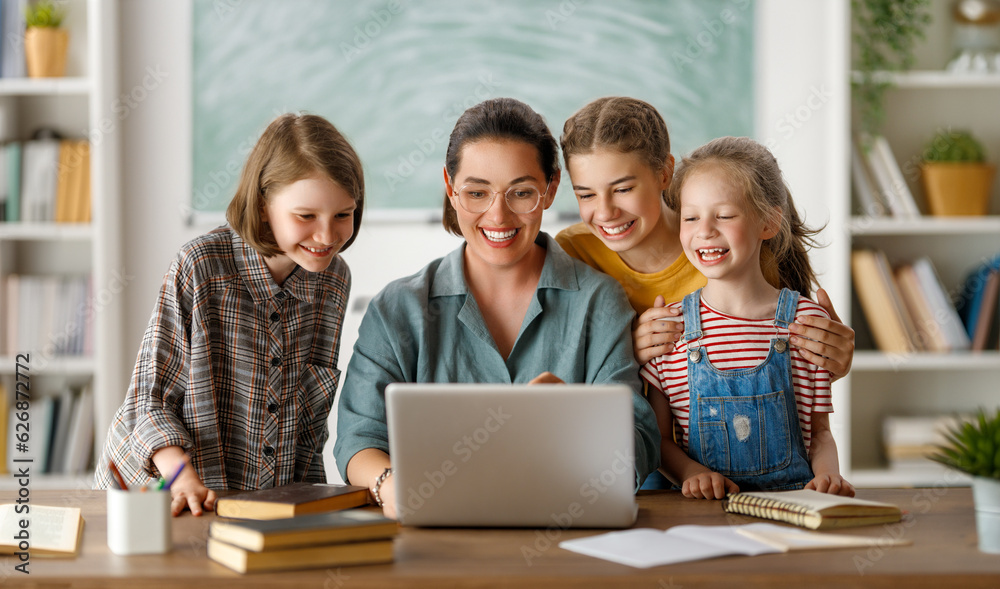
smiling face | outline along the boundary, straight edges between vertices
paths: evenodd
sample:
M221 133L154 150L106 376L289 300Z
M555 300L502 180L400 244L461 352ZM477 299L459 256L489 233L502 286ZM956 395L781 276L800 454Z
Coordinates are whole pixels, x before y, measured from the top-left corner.
M559 182L558 173L549 184L539 163L538 150L530 144L520 141L487 139L466 144L461 150L460 162L453 179L445 172L445 181L450 201L456 212L459 227L467 243L466 264L483 264L493 267L512 267L525 259L535 246L534 242L540 229L542 214L552 203ZM534 185L543 194L540 204L531 213L515 214L509 209L503 196L509 187L515 185ZM470 213L462 207L456 194L461 187L469 185L500 193L484 213Z
M762 221L750 209L742 196L718 168L706 167L687 176L680 192L680 240L685 253L694 266L709 280L723 280L729 282L763 279L760 261L761 242L774 236L775 230Z
M604 149L598 149L590 153L573 155L569 160L567 166L578 202L581 219L591 232L609 248L625 258L630 254L649 257L656 252L648 251L657 245L658 228L662 226L664 206L661 194L669 185L673 167L672 156L662 170L653 170L638 153L625 153Z
M325 270L343 245L353 234L353 221L356 204L353 198L340 186L328 178L317 174L295 182L276 191L268 197L262 213L262 218L269 226L277 244L283 253L264 259L276 282L280 284L288 277L297 265L312 273Z

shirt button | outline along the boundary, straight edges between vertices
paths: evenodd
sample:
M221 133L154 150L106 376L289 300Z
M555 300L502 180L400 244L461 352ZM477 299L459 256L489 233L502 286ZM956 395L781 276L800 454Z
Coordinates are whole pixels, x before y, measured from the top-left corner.
M280 315L278 312L274 312L270 315L270 319L272 322L277 321L280 319Z
M271 361L271 365L274 367L277 367L281 365L281 361L280 357L273 357Z
M270 413L276 413L278 409L278 404L274 402L272 402L268 404L267 408Z
M273 447L269 445L265 445L263 449L263 451L264 455L269 457L274 455L275 451Z
M277 293L276 297L279 301L284 299L286 295L287 294L283 291Z

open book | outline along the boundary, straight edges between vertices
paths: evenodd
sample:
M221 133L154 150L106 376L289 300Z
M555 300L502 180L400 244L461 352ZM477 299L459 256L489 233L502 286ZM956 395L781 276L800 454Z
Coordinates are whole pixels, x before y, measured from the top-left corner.
M79 551L84 522L80 508L46 506L34 504L2 504L0 508L0 554L13 554L23 550L20 542L25 541L32 556L59 557L57 556L75 557Z
M812 529L822 529L848 527L898 522L901 518L901 510L895 505L821 493L815 490L802 490L767 492L749 492L733 494L725 499L723 505L725 511L780 521Z
M755 555L793 551L912 544L909 540L835 534L815 532L768 523L758 523L739 526L718 525L714 526L682 525L665 530L642 528L608 533L560 542L560 548L638 568L644 568L731 555Z

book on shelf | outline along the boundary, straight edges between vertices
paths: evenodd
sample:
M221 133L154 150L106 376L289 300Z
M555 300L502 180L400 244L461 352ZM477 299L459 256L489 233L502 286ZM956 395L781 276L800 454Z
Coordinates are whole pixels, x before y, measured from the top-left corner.
M852 184L861 214L873 217L882 217L890 214L888 207L867 163L863 145L859 137L855 135L852 142L851 158Z
M560 548L638 568L646 568L731 555L753 556L794 551L869 547L880 546L882 541L889 540L888 545L909 545L909 540L853 535L821 533L762 522L742 525L678 525L665 530L642 528L610 532L560 542Z
M88 354L87 343L92 337L93 324L86 320L87 300L89 296L91 276L39 276L10 274L6 278L6 314L3 320L7 353L22 352L34 352L49 348L55 356L82 356Z
M307 546L259 552L249 550L223 542L215 538L209 537L207 547L208 558L240 573L291 570L307 568L332 567L354 565L388 563L393 561L393 541L389 539L359 542Z
M951 348L943 332L943 328L935 315L930 303L923 290L916 272L911 264L903 264L895 269L894 274L906 310L910 315L917 333L919 347L924 350L934 352L946 352Z
M915 330L904 307L889 265L884 253L877 250L862 249L853 251L851 257L853 281L865 317L878 347L884 352L906 353L918 350L912 334Z
M982 351L988 348L988 340L997 341L994 335L996 331L996 323L998 294L1000 294L1000 271L993 271L989 275L983 288L983 294L981 306L973 331L971 350L976 351Z
M21 199L21 222L41 222L53 220L56 199L60 144L56 139L37 139L24 142L23 149Z
M970 349L971 342L965 330L960 317L948 293L940 279L932 262L929 257L924 256L913 261L911 265L914 272L919 280L922 292L931 306L933 314L942 334L947 342L949 351L958 351Z
M897 505L827 494L812 490L803 489L788 491L760 492L745 492L729 495L723 502L723 507L726 512L770 519L812 529L824 529L850 527L896 522L901 519L901 511Z
M968 276L964 283L956 303L956 309L962 320L966 333L971 341L975 342L976 336L976 329L979 324L981 314L985 313L995 316L995 302L990 306L986 300L987 288L991 275L1000 271L1000 255L999 255L978 265ZM992 317L983 320L991 324ZM991 307L988 311L987 306Z
M385 517L379 512L361 509L350 509L341 511L311 514L288 518L269 520L213 521L210 527L210 537L247 550L264 551L310 545L352 542L391 538L397 534L399 526L396 521Z
M58 410L49 455L49 473L68 473L66 466L66 457L68 452L69 436L74 415L79 408L75 405L78 397L71 388L65 388L57 397Z
M219 517L262 520L288 518L304 514L340 510L369 504L369 492L367 487L352 485L310 483L298 482L271 488L244 492L217 499L215 510Z
M22 164L22 147L20 142L14 141L6 145L4 151L4 158L6 163L7 197L5 216L6 222L13 222L20 221L21 182L22 174L21 166Z
M84 473L88 470L93 453L94 435L94 418L93 393L90 385L85 385L76 395L62 468L63 473L72 475Z
M10 446L8 443L8 429L10 422L10 407L12 406L8 392L2 381L0 381L0 456L3 460L0 460L0 474L7 474L9 471L7 458Z
M26 69L25 53L23 49L23 40L25 28L25 8L28 0L4 0L0 6L3 10L0 14L0 41L3 47L0 51L0 76L7 78L17 78L26 76Z
M882 419L882 438L885 455L890 468L895 469L928 465L930 456L938 451L938 447L947 442L945 434L952 428L969 419L969 416L945 415L890 415Z
M20 550L17 535L26 529L30 531L30 555L42 557L75 557L79 554L84 525L80 507L68 507L48 506L32 503L28 504L0 504L0 554L14 554Z
M918 218L921 214L913 196L904 178L889 144L885 137L880 135L874 135L869 138L860 140L875 190L886 207L891 213L893 217L904 219L911 219ZM868 148L864 152L866 144Z

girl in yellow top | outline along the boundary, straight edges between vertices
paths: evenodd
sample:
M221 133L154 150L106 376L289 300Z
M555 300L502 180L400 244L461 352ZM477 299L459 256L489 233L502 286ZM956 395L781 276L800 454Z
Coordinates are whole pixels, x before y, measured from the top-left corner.
M625 97L604 97L587 104L566 121L560 143L583 221L559 233L555 239L569 254L620 281L638 317L632 334L635 354L640 366L670 350L683 331L677 312L664 307L705 285L706 280L684 255L679 238L679 214L668 207L663 196L673 177L674 165L666 124L654 107L644 101ZM825 291L819 290L816 298L833 319L805 317L790 326L792 345L797 346L806 360L830 372L835 379L849 372L854 350L854 330L840 322ZM781 267L767 254L762 255L763 274L774 287L781 287L793 282L790 269ZM801 225L796 218L791 220L793 226Z

